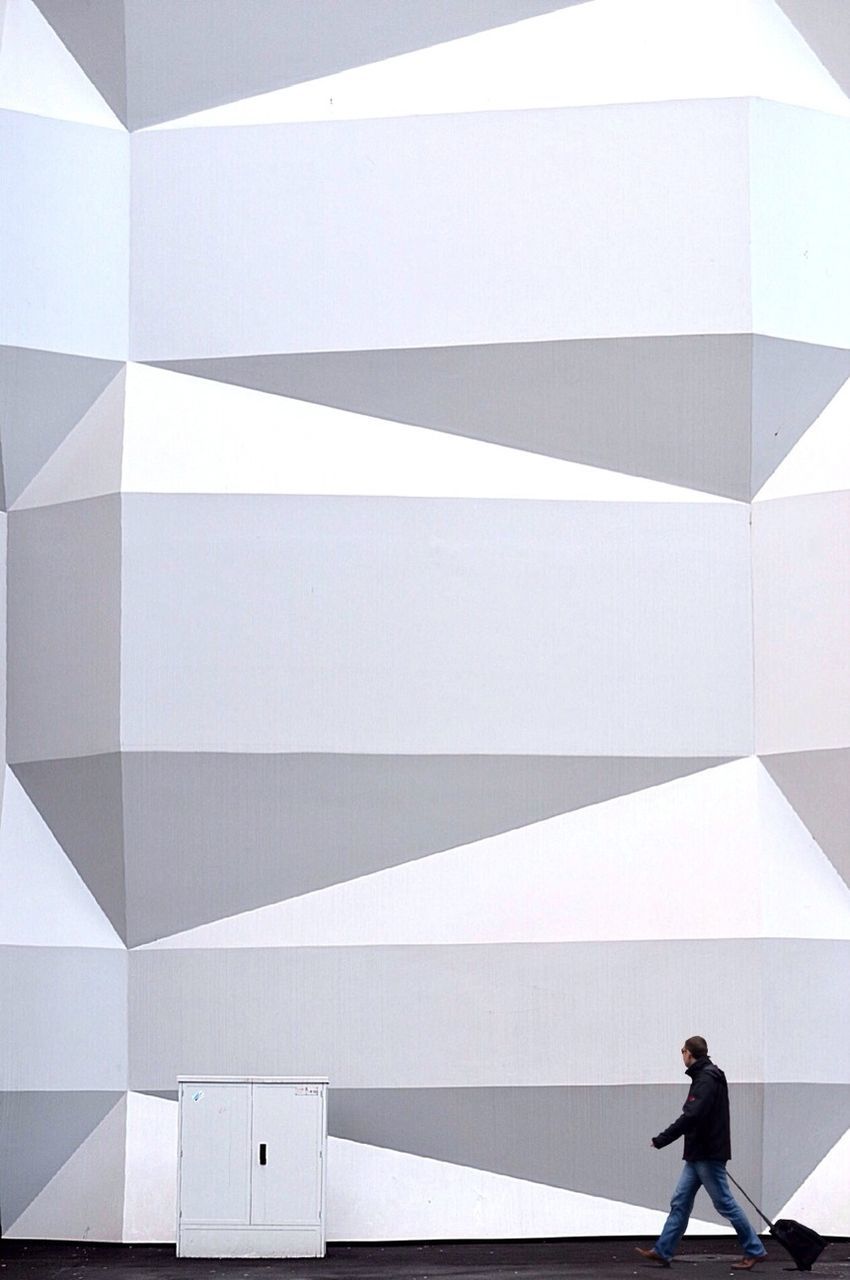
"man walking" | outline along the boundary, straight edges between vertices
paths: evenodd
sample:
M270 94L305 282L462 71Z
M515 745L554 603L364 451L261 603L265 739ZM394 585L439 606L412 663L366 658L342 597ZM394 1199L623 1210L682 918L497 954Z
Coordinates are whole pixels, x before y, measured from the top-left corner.
M731 1157L728 1087L724 1072L709 1059L705 1038L694 1036L686 1040L681 1050L686 1073L691 1079L691 1085L681 1115L666 1129L650 1141L655 1148L663 1148L684 1134L684 1167L671 1201L671 1210L660 1235L651 1249L638 1248L637 1252L648 1261L667 1267L686 1228L699 1187L704 1185L716 1210L733 1225L744 1251L744 1257L732 1265L735 1270L750 1270L768 1254L740 1206L732 1196L727 1182L726 1163Z

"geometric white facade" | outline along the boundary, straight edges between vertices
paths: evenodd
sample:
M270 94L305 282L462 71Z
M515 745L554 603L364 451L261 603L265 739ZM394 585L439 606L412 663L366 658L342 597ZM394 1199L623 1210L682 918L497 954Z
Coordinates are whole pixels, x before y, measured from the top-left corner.
M329 1075L328 1236L337 1240L654 1233L668 1201L671 1161L647 1156L647 1137L681 1107L680 1037L703 1033L732 1083L734 1172L773 1216L792 1212L826 1234L847 1234L848 972L850 957L850 412L849 67L840 62L850 18L775 0L493 0L492 10L352 0L309 24L287 8L215 0L215 23L159 3L7 0L0 7L1 265L0 412L6 570L5 743L0 849L0 1217L6 1235L139 1241L173 1239L177 1075ZM721 1230L707 1203L695 1230Z

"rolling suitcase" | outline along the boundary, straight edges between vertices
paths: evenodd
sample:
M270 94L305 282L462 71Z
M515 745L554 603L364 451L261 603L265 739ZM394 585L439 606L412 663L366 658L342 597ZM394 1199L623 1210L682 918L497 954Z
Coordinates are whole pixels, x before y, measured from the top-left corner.
M793 1259L798 1270L809 1271L829 1242L811 1228L792 1219L779 1219L772 1223L727 1170L728 1178L767 1224L770 1230L770 1236L783 1246Z

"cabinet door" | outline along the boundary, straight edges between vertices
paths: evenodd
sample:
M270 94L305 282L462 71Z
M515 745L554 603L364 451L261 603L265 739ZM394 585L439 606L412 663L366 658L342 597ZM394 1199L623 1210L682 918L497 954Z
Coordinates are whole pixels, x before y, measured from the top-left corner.
M181 1149L180 1208L182 1221L195 1223L248 1224L250 1220L251 1167L250 1132L251 1093L248 1084L197 1084L181 1085Z
M322 1176L320 1151L324 1126L322 1090L316 1085L272 1085L254 1084L253 1089L252 1199L251 1222L256 1225L274 1225L318 1223L320 1218Z

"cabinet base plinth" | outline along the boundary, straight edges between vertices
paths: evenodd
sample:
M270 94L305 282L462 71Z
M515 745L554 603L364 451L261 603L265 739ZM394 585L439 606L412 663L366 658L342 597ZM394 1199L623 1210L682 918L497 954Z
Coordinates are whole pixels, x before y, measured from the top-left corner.
M320 1227L259 1227L243 1226L235 1227L183 1226L180 1231L177 1244L177 1254L181 1257L198 1257L221 1258L229 1257L260 1258L281 1258L324 1257L325 1244Z

